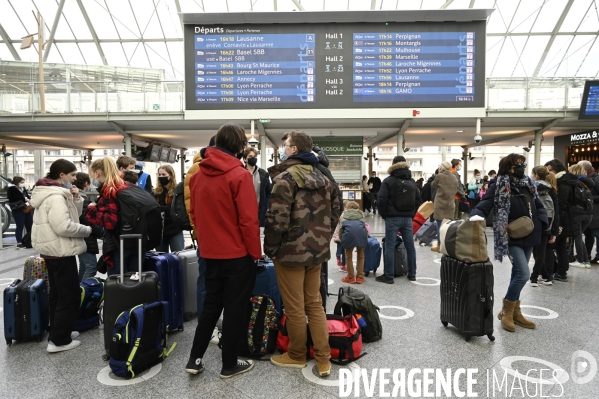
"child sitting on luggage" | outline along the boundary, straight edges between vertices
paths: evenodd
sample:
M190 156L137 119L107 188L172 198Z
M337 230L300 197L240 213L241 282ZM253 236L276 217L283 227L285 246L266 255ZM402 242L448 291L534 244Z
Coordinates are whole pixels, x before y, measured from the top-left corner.
M347 263L347 276L342 278L342 282L352 284L362 284L364 281L364 269L365 249L368 243L368 233L365 224L363 212L359 210L359 206L357 202L353 201L349 201L345 207L345 211L340 218L339 238L344 249ZM356 274L354 274L353 259L353 248L357 249L358 261Z
M337 264L342 272L347 272L346 263L345 253L341 244L339 236L340 222L339 222L336 227L334 235L334 242L337 243L336 256ZM349 200L344 200L344 208L345 210L347 205ZM343 217L343 212L339 218Z

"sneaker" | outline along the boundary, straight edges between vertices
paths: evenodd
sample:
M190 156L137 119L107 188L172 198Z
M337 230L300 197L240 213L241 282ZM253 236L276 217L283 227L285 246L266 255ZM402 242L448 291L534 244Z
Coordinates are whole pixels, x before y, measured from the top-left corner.
M70 337L72 338L70 339L74 339L77 338L80 334L80 333L76 331L72 331Z
M551 280L544 280L541 282L538 283L543 283L541 284L549 286L553 285L553 282Z
M363 284L365 280L363 277L356 277L355 282L355 284Z
M354 278L350 278L349 276L345 276L340 280L344 283L350 284L354 284L356 283L356 279Z
M201 357L196 359L190 358L186 366L185 370L187 373L196 375L204 371L205 367Z
M584 262L585 267L588 269L592 268L591 267L591 266L590 262Z
M319 375L322 377L329 376L331 372L331 362L327 362L326 364L318 364L317 362L317 366L319 373Z
M345 272L346 274L347 270L346 266L340 266L340 272Z
M52 341L48 341L47 352L52 353L56 353L73 349L81 345L81 342L76 340L72 340L70 344L58 346L53 343Z
M595 266L599 266L599 258L597 255L595 258L590 261L591 265Z
M296 361L290 358L287 352L280 355L273 355L270 360L272 364L280 367L293 368L302 368L306 367L306 361Z
M416 281L416 276L407 276L408 280L411 281Z
M554 273L553 278L553 279L558 281L567 282L567 276L562 276L557 273Z
M573 267L581 268L585 268L587 267L583 263L576 261L568 264L570 265L568 266Z
M336 256L337 264L340 268L342 266L342 262L341 257L338 256L337 258Z
M217 345L219 344L220 340L220 338L222 335L218 328L219 327L215 327L211 338L210 343Z
M538 287L539 285L540 284L536 281L530 281L530 286L533 287Z
M394 284L394 279L392 278L387 277L385 274L382 274L382 275L375 278L376 281L378 282L390 284Z
M222 369L220 375L221 379L227 379L246 372L250 371L254 366L254 362L251 360L237 360L237 365L230 369Z

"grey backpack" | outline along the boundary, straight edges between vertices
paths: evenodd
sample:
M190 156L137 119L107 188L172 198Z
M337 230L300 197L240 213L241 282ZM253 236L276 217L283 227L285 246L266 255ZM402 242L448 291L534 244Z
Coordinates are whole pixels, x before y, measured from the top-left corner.
M538 191L539 198L547 212L547 216L551 221L551 222L547 230L548 232L551 228L553 223L553 221L555 214L555 209L553 201L551 197L548 192L549 191L544 191L542 192Z

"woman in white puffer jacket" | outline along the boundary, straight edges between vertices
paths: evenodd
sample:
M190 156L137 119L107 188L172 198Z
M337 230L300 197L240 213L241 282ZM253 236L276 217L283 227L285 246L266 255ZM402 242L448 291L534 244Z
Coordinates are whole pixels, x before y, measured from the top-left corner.
M80 304L80 291L76 255L86 252L86 245L83 238L91 235L91 227L78 223L84 201L79 195L77 187L73 186L77 170L73 163L62 158L53 162L46 177L38 180L32 194L30 203L35 209L32 232L32 246L45 261L48 271L49 284L51 287L49 300L51 325L47 350L52 353L72 349L80 345L80 341L72 340L79 334L72 331Z

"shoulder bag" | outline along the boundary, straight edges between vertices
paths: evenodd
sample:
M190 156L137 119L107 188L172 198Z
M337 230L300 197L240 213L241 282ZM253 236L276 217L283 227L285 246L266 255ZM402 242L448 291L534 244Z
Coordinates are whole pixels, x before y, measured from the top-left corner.
M532 214L530 198L527 194L523 194L527 202L529 214L529 216L523 216L519 218L508 224L508 235L513 239L518 239L523 238L527 236L533 232L534 228L534 223L532 219Z

